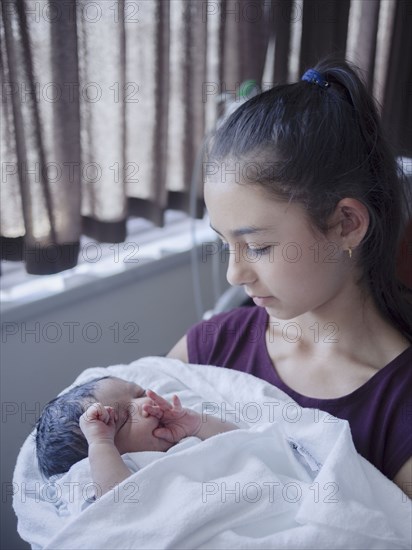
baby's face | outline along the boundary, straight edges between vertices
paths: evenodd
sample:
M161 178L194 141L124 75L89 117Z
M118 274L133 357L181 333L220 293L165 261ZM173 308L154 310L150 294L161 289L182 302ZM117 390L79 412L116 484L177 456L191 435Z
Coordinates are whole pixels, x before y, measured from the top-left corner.
M128 452L145 451L165 451L170 448L172 444L154 436L152 431L159 426L159 420L151 416L144 416L142 410L143 403L153 403L145 394L145 390L140 386L131 382L117 378L110 378L98 382L96 393L96 400L100 402L104 405L113 407L116 413L116 433L114 442L121 455Z

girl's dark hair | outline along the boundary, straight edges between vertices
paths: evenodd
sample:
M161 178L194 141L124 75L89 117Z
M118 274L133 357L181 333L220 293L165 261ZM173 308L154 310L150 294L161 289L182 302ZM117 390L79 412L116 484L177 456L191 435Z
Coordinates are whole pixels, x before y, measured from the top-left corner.
M75 387L50 401L44 408L41 415L36 424L36 450L40 471L48 478L53 475L60 474L67 472L73 464L88 456L88 443L79 426L80 417L91 403L96 400L95 393L96 386L99 381L110 378L110 376L97 378L85 384Z
M328 229L328 222L339 201L346 197L355 198L366 206L370 217L370 225L362 242L355 252L363 275L359 283L370 292L378 309L408 340L412 342L412 309L411 290L396 279L396 253L409 213L407 189L396 159L383 135L376 106L353 66L346 62L328 59L318 63L314 68L324 76L329 84L327 88L305 81L277 86L252 98L240 106L216 131L210 143L209 160L238 159L255 165L246 174L253 174L251 183L261 185L279 200L299 202L305 207L312 226L325 235Z

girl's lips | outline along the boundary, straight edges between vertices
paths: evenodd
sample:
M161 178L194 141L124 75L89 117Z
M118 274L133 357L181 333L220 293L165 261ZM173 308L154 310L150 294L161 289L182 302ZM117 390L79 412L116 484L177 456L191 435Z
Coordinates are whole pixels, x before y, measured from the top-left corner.
M264 307L270 303L273 299L273 297L272 296L264 297L257 297L257 296L252 298L255 304L259 306Z

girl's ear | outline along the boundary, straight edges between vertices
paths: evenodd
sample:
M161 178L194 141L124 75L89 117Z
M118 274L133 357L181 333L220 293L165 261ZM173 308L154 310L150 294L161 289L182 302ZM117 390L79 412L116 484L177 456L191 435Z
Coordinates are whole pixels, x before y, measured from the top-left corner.
M365 205L357 199L349 198L344 198L339 201L332 216L330 226L335 239L339 240L343 249L352 248L356 248L362 241L368 229L370 221L369 213Z

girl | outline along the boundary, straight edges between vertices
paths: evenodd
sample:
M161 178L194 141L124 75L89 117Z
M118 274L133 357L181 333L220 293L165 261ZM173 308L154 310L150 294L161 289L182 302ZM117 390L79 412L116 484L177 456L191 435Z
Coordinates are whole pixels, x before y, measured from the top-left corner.
M193 363L217 365L251 373L277 386L302 406L321 409L349 422L357 450L412 497L412 434L410 428L412 409L412 304L411 291L397 281L395 274L395 253L404 226L402 220L405 214L403 190L396 162L383 136L376 107L354 69L345 62L324 61L305 73L299 83L277 86L251 99L239 107L214 134L206 167L205 198L212 226L225 244L230 256L227 277L230 284L242 286L258 307L243 307L214 317L191 328L170 352L169 356Z

